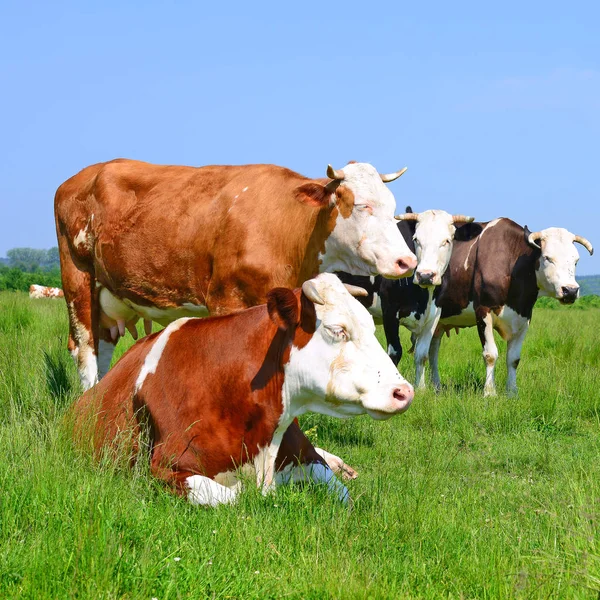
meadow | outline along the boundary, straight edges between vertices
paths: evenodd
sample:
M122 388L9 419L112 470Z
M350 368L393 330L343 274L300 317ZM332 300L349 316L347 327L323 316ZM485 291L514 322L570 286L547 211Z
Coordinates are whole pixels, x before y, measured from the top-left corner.
M237 505L210 509L192 507L151 478L142 462L132 470L106 463L99 464L73 448L63 416L80 391L74 366L66 350L67 316L63 300L31 300L22 292L4 292L0 294L0 598L180 599L185 598L598 598L600 587L600 308L566 309L536 308L518 372L519 397L482 398L484 370L478 336L473 328L443 341L439 360L444 391L418 393L409 412L384 423L362 417L344 421L313 415L302 418L302 426L317 444L339 455L359 471L360 477L348 484L354 504L346 509L317 486L281 488L267 498L248 487ZM496 384L502 390L506 376L504 343L500 341ZM408 379L413 378L412 356L406 352L399 369ZM410 347L406 330L402 330L404 348Z

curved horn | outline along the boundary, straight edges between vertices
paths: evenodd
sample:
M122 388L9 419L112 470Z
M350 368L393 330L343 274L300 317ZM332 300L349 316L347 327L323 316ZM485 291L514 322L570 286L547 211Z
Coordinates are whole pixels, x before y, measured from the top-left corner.
M418 221L419 215L419 213L415 213L409 212L411 213L405 213L398 215L395 216L395 219L401 221Z
M324 305L325 302L319 293L314 282L311 280L306 280L302 285L302 290L306 297L315 304Z
M574 242L580 243L582 245L587 249L590 255L593 255L593 249L592 245L587 239L577 235L574 238Z
M339 180L343 180L345 176L345 175L342 169L338 169L338 170L335 169L329 164L327 168L327 176L332 179Z
M543 235L541 231L535 231L537 232L530 233L527 238L528 243L533 246L539 248L537 249L541 249L540 245L535 242L540 239Z
M459 223L471 223L474 221L474 217L467 216L463 215L453 215L452 219L454 224Z
M368 296L368 292L363 288L358 286L356 286L349 284L343 283L344 286L350 294L354 297L364 297Z
M407 167L404 167L404 168L397 172L388 174L380 174L380 175L382 182L387 183L391 182L402 176L407 169Z

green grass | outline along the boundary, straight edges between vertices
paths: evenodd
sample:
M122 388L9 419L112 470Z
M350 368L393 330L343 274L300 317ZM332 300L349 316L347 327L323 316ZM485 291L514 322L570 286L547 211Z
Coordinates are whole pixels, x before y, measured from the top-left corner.
M483 363L476 331L464 330L441 343L440 368L444 391L419 394L407 414L380 424L365 417L342 421L311 415L301 422L320 445L341 456L361 474L349 485L354 501L351 511L339 505L318 488L284 487L265 499L254 489L245 490L238 505L209 510L192 507L149 477L142 463L131 472L75 452L62 425L62 416L78 394L77 373L66 350L67 324L63 300L29 300L25 294L4 293L0 295L0 598L159 598L597 598L600 585L600 397L598 377L600 362L600 310L536 309L519 368L519 397L482 398ZM412 379L412 357L406 354L399 369ZM496 379L500 390L505 383L506 368L499 362ZM502 361L506 346L499 342ZM403 346L410 347L404 329Z

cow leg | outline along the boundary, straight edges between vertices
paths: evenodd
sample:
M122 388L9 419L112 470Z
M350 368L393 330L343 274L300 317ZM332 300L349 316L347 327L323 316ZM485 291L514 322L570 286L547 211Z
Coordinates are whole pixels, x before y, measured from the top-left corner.
M104 377L110 368L112 358L116 345L115 343L109 342L100 338L98 346L98 379Z
M97 303L97 292L95 288L95 279L91 273L78 269L71 257L68 242L63 234L59 233L58 238L63 289L68 311L69 323L69 333L68 348L76 364L81 382L84 390L91 388L98 381L98 370L96 358L96 334L98 330L98 321L99 313Z
M402 349L399 332L399 319L397 315L397 311L392 307L388 307L387 304L382 302L383 320L383 324L387 345L387 352L393 362L397 366L401 360L402 354Z
M441 387L441 383L439 373L439 366L438 362L439 356L439 351L443 334L443 330L433 334L429 349L429 359L432 385L436 391L440 391Z
M191 504L215 507L221 504L231 504L235 502L241 489L241 481L231 488L222 485L207 477L200 475L193 475L186 477L185 482L187 489L187 497Z
M423 325L422 329L418 333L415 348L415 387L421 389L425 389L425 367L432 339L438 324L442 309L436 308Z
M328 465L317 462L313 463L295 465L290 463L281 471L277 472L276 479L276 485L295 483L305 483L310 482L326 485L329 493L336 496L342 503L347 504L350 498L348 489L335 477L335 475Z
M341 458L315 446L315 451L323 458L331 470L335 473L340 473L344 479L351 480L358 478L358 473L344 462Z
M496 396L496 391L494 377L495 364L498 357L498 350L494 339L492 314L488 311L482 316L477 316L477 328L483 348L483 357L486 368L486 376L484 388L484 396Z
M300 428L297 419L293 420L284 435L278 452L276 464L276 484L288 483L296 481L300 482L312 481L316 483L326 483L329 492L337 496L345 504L349 498L349 493L347 489L335 476L332 470L327 464L324 459L317 451ZM342 459L337 460L343 463Z
M516 375L517 368L519 364L522 345L526 334L528 330L529 323L525 318L521 328L507 341L507 372L508 372L506 388L507 394L512 395L516 395L518 390L517 388Z

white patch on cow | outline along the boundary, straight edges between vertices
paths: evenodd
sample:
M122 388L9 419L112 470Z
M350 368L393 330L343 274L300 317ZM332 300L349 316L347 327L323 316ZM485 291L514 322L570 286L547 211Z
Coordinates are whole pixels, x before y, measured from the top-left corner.
M285 404L295 416L310 411L342 418L367 413L377 419L385 418L407 409L412 399L412 388L400 374L379 343L374 334L375 330L372 318L364 307L350 295L338 278L331 274L322 274L312 280L324 302L323 306L316 303L317 327L309 342L302 348L292 347L289 360L285 367L285 375L282 396ZM406 392L405 402L394 395L401 389ZM293 397L295 406L290 406Z
M540 265L536 272L536 278L540 296L549 296L562 300L564 295L564 288L573 288L579 296L579 285L575 279L576 265L579 259L579 254L574 244L575 235L563 228L553 228L542 229L542 237L537 242L541 247Z
M428 210L418 214L418 218L415 228L414 239L418 264L415 270L414 283L419 284L437 286L441 284L442 276L446 271L450 261L456 229L453 221L454 217L445 211L439 210ZM430 282L424 281L426 274L431 276Z
M371 305L368 309L369 312L373 318L376 324L381 324L383 321L383 316L381 300L379 294L375 293L373 295L373 301Z
M469 247L463 266L466 271L468 271L469 267L469 261L471 252L473 248L476 244L478 240L477 236Z
M73 241L75 247L78 248L81 246L88 250L90 250L92 246L89 233L89 227L90 223L88 222L85 227L78 232Z
M507 342L507 354L506 358L507 366L507 378L506 389L508 394L517 394L516 372L518 364L520 360L522 345L530 323L529 319L520 315L508 306L504 306L498 316L494 318L495 327Z
M494 329L493 324L493 317L492 313L488 313L483 320L485 324L484 334L483 357L486 369L486 376L484 388L484 396L496 396L496 391L494 377L495 364L498 357L498 350L495 342L493 333Z
M113 344L109 343L102 339L99 341L98 358L98 378L100 379L105 376L110 368L112 357L115 347Z
M377 171L372 165L364 163L353 163L342 168L345 176L341 184L351 190L354 196L354 208L349 216L344 217L341 210L337 216L333 231L325 242L325 251L319 255L321 272L343 271L356 275L374 275L381 274L387 277L396 278L409 275L416 264L416 258L407 245L397 227L394 218L396 203L393 195L383 182ZM402 259L407 265L403 268L397 263ZM332 201L336 201L336 194L331 194Z
M241 482L238 482L234 488L226 487L207 477L199 475L194 475L186 478L186 484L189 489L188 494L188 499L192 504L215 507L221 504L231 504L235 502L241 488Z
M91 332L78 320L73 301L67 304L74 342L77 349L72 354L76 363L81 383L84 391L88 390L96 384L98 380L98 370L96 358L93 346L91 344Z
M245 192L249 189L248 186L244 188L243 187L242 192Z
M291 416L284 403L284 410L280 418L279 424L273 435L271 442L268 446L261 448L255 457L253 462L256 473L256 479L257 487L261 487L263 496L273 490L276 484L275 477L275 463L282 439L285 432L293 420L293 415Z
M162 354L171 334L181 328L189 319L183 318L175 321L167 326L164 330L160 332L146 356L142 367L135 384L134 392L137 393L142 387L147 376L155 373Z
M189 303L184 303L180 306L165 308L160 308L153 306L145 306L139 305L127 299L123 299L123 302L137 313L140 317L157 322L165 326L174 321L180 318L187 317L204 317L209 316L209 312L206 306Z
M335 476L333 472L328 466L317 463L312 463L307 465L299 465L289 464L282 470L277 472L275 481L277 485L293 483L303 483L310 482L327 485L328 492L338 497L341 502L347 505L349 498L349 491Z
M497 218L487 223L487 224L479 235L479 239L483 236L485 232L494 227L503 219L501 218Z

